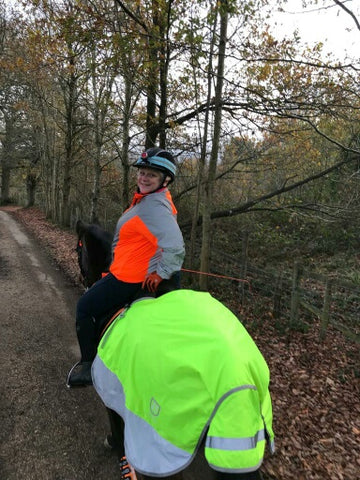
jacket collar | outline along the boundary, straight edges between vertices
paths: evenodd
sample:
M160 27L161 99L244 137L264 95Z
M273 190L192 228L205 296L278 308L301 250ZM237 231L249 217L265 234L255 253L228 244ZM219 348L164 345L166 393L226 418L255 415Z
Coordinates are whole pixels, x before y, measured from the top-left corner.
M166 190L167 187L162 187L152 192L148 192L150 193L143 194L138 191L134 194L130 207L134 206L135 205L140 202L143 198L154 193L159 193Z

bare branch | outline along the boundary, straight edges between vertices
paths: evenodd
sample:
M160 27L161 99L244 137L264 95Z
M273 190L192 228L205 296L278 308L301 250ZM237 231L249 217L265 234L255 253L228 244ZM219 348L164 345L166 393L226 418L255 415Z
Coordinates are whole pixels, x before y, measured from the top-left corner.
M333 0L334 2L335 3L347 13L352 17L358 29L359 31L360 29L360 24L357 18L353 12L344 5L344 3L339 0Z
M147 25L143 22L142 21L139 17L135 15L135 13L130 10L121 0L115 0L115 1L128 16L132 19L139 25L148 33L148 29Z
M341 161L330 167L306 178L300 181L287 186L284 185L280 188L259 197L253 199L237 207L211 213L211 219L229 217L237 215L245 212L254 210L255 205L257 205L265 201L297 188L310 182L325 176L329 173L340 168L342 166L358 159L358 157L352 157ZM189 222L181 225L181 228L185 228L190 226ZM201 224L202 220L200 216L198 224Z

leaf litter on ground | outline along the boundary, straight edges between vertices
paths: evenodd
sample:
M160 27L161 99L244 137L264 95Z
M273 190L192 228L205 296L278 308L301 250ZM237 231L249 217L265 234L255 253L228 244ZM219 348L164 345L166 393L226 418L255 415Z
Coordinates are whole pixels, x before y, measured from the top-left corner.
M248 328L269 366L271 374L270 388L273 402L274 426L276 437L276 452L273 456L266 454L262 469L265 479L290 480L296 479L311 480L360 480L360 361L359 346L345 338L341 333L330 327L323 342L319 340L319 323L315 320L307 332L290 331L280 334L271 315L266 313L263 318L255 318L251 306L231 305L232 310L237 310L246 321L245 325L256 325L256 328ZM74 285L81 286L76 253L76 232L62 229L48 221L43 213L37 208L10 208L6 209L42 244L56 264Z

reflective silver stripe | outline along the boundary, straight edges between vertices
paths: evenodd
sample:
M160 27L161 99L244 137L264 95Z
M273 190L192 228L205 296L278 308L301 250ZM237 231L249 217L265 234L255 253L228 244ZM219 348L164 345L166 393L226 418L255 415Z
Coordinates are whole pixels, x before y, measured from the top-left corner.
M275 453L275 442L273 439L271 442L270 440L269 447L270 453L273 454Z
M210 417L207 423L207 425L209 425L217 412L218 409L224 400L231 395L236 392L248 389L254 390L258 390L257 389L255 385L244 384L246 385L238 386L240 387L235 387L227 392L218 400Z
M265 433L264 429L260 429L253 437L233 438L228 438L209 436L207 437L205 445L206 447L215 449L224 450L230 450L234 451L239 450L248 450L256 448L258 442L265 440Z
M106 367L101 358L97 354L92 365L92 376L94 388L106 406L121 415L125 423L125 453L127 458L133 467L142 474L150 476L158 476L173 475L186 468L191 462L196 452L190 453L174 445L159 435L154 428L143 419L136 415L126 408L126 402L125 393L122 385L117 376Z
M220 405L228 396L238 391L249 389L256 390L254 385L244 385L231 389L220 398L215 407L199 438L199 443L193 451L187 451L173 444L164 438L148 423L142 418L136 415L127 408L125 394L123 387L117 376L107 368L101 358L97 355L92 366L92 374L94 387L106 406L115 411L122 416L125 422L125 452L129 461L140 473L151 476L168 476L184 470L193 460L201 440ZM265 439L265 433L262 428L254 437L236 438L206 437L206 448L235 451L245 451L255 447L258 442ZM246 467L240 469L226 468L221 465L214 465L207 459L210 466L215 470L227 472L250 472L261 466L262 458L257 466Z

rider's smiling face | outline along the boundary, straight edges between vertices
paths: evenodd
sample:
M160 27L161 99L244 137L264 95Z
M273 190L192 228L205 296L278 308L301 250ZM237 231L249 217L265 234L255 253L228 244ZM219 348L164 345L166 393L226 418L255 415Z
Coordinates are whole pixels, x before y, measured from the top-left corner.
M147 168L139 168L137 176L137 184L139 189L142 194L146 194L154 191L161 187L163 179L163 174L159 171L153 169Z

